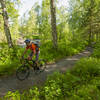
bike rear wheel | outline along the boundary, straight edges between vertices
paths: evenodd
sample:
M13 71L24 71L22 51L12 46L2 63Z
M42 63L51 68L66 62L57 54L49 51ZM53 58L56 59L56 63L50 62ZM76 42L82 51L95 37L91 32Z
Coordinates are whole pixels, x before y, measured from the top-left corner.
M27 79L30 73L30 70L28 66L27 65L23 65L19 67L16 71L16 76L20 81L21 79L21 81L26 79L26 77Z
M40 62L38 62L39 64L38 66L41 73L42 72L45 70L46 66L46 61L42 59L38 61Z

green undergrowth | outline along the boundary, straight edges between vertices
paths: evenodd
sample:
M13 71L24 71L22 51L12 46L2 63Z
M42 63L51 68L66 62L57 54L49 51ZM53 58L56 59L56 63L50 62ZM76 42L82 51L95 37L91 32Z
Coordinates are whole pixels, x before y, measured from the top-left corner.
M40 53L39 58L41 59L45 59L47 62L52 63L61 59L68 56L71 56L78 53L84 49L85 48L85 44L84 42L84 46L80 46L80 44L77 44L77 46L74 45L77 43L71 42L73 43L68 43L68 44L65 42L64 41L58 42L58 48L56 51L53 47L53 45L51 41L45 41L47 42L43 43L42 44L40 47ZM7 46L7 44L3 43L2 43L1 47L3 48L1 49L0 50L0 76L3 75L7 75L11 74L16 71L16 69L19 65L21 56L23 53L25 49L25 46L24 48L20 46L14 46L14 49L9 48L11 49L9 49ZM30 51L28 50L27 54L24 56L27 57L29 55Z
M100 42L97 42L94 46L94 51L92 55L93 57L100 58Z
M55 72L47 78L46 82L45 82L44 86L41 86L41 88L33 87L27 91L24 91L21 95L18 91L14 92L9 91L3 99L8 100L100 100L100 59L89 57L91 58L83 58L79 61L76 64L73 69L67 70L66 73L62 74L58 72Z

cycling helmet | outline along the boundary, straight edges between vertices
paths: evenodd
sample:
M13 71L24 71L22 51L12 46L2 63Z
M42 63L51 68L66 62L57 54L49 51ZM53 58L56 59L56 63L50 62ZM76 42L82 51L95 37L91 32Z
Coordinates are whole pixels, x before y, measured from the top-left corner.
M27 39L23 42L28 43L30 43L30 41L31 40Z

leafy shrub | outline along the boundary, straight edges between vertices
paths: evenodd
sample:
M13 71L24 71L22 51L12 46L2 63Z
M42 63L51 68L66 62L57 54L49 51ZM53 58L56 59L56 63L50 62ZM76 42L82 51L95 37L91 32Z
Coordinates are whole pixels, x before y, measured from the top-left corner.
M71 72L73 75L80 76L83 81L87 81L85 80L90 79L93 77L100 75L100 60L96 58L90 58L92 57L88 58L84 58L79 61L78 62L75 67L71 70Z
M75 90L74 92L70 98L68 99L71 100L99 100L100 98L100 92L96 86L97 85L86 84L88 85L83 85L82 87L77 90L77 93Z
M0 75L9 74L13 73L16 69L17 65L18 67L19 60L19 56L18 49L19 51L18 47L15 51L15 47L14 49L10 48L10 49L6 47L0 50Z
M17 91L13 93L14 92L9 91L6 95L6 97L5 95L3 99L6 100L21 100L20 96L22 95Z
M99 100L100 98L100 60L95 58L84 58L79 61L78 62L72 70L68 70L65 74L62 74L58 72L56 72L48 77L48 78L44 86L39 90L38 88L34 87L35 88L28 90L30 91L26 91L22 94L19 94L19 92L14 92L16 93L10 92L10 96L9 93L5 96L9 100L14 98L14 100L16 100L15 97L19 98L20 96L21 100L53 100Z
M94 49L92 56L95 57L100 58L100 42L99 42L95 44Z
M34 87L34 89L29 89L28 93L27 91L25 91L21 94L20 95L19 91L13 92L9 91L6 95L6 96L3 97L2 100L41 100L39 98L39 94L40 94L37 87ZM1 100L1 99L0 98L0 100Z
M44 58L45 59L49 62L53 62L62 58L66 56L71 56L75 54L80 52L81 51L73 47L69 44L67 44L63 41L58 42L58 50L55 50L53 47L53 45L51 41L47 41L47 42L42 44L40 50L40 58Z
M56 61L67 56L71 56L79 52L81 52L79 51L83 49L79 49L75 47L74 47L76 43L74 42L71 43L67 41L69 43L67 43L63 40L59 41L58 44L58 50L55 50L53 47L52 41L48 40L44 42L43 42L40 47L40 55L39 57L46 60L47 62L51 62L51 63ZM0 62L0 67L1 65L0 71L2 75L6 73L6 74L10 72L11 74L13 70L14 73L14 69L15 70L18 65L17 64L18 61L19 63L19 60L25 49L26 48L18 47L20 46L15 46L14 49L10 49L6 46L8 45L1 44L3 45L2 48L4 48L0 50L0 57L1 61ZM29 55L30 51L30 49L25 56L26 57ZM78 47L80 46L79 44ZM8 72L6 71L9 70ZM17 66L15 66L16 64ZM15 67L12 67L13 66Z
M85 48L88 44L88 42L77 36L77 37L74 38L70 44L70 47L72 47L79 51L84 50L82 49L86 49Z

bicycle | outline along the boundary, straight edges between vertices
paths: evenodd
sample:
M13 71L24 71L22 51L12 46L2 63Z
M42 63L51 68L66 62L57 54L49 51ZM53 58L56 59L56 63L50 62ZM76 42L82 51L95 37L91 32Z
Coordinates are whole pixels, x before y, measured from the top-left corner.
M39 73L44 71L46 67L46 61L41 59L41 60L38 61L38 65L35 60L28 61L30 60L26 59L23 59L23 62L20 64L23 64L19 67L18 68L16 71L16 76L19 80L23 81L21 80L24 80L29 77L30 72L30 68L32 68L34 70L35 74L39 74Z

